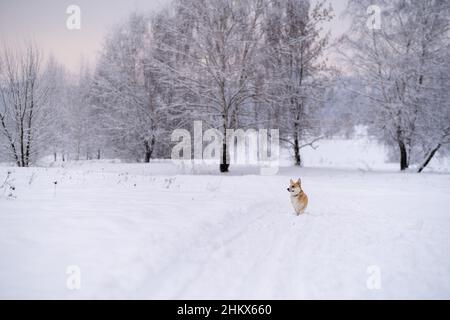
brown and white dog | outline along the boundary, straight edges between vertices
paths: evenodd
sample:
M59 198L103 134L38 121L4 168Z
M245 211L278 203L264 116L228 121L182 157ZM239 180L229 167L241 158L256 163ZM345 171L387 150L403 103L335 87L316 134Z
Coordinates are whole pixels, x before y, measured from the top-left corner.
M303 214L305 211L307 207L308 203L308 198L304 191L302 189L301 184L301 180L299 177L298 181L294 182L291 178L290 182L290 186L287 190L290 194L290 196L291 202L297 215Z

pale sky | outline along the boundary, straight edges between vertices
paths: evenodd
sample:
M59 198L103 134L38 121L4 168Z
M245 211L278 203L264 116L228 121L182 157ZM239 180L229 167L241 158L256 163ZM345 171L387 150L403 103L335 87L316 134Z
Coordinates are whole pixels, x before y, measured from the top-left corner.
M29 39L33 39L43 50L47 55L51 53L70 70L74 72L78 71L82 59L93 65L102 46L104 37L110 28L116 23L124 20L132 11L149 12L166 4L170 0L0 0L0 42L14 43ZM329 0L336 12L336 17L330 27L334 35L340 35L349 24L338 17L346 6L348 0ZM81 10L81 30L67 30L66 21L69 16L66 12L69 5L78 5Z

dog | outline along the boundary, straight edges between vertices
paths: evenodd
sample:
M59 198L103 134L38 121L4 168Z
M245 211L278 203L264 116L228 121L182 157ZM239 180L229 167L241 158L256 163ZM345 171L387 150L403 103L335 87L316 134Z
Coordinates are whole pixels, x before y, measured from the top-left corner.
M308 205L308 198L306 194L303 190L301 184L301 180L299 177L298 181L294 182L291 178L289 188L287 188L287 190L290 194L290 196L291 202L297 215L300 215L304 213Z

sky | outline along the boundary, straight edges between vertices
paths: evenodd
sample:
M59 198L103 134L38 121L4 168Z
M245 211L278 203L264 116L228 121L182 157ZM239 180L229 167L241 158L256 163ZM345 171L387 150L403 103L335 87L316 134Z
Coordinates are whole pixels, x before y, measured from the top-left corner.
M72 72L78 72L81 62L94 65L99 51L102 47L104 37L115 24L126 19L129 14L135 11L142 12L151 12L167 4L171 0L0 0L0 42L5 42L11 45L16 45L27 39L33 39L47 55L51 53L56 59L62 63ZM328 26L335 36L342 34L348 26L348 22L339 17L346 6L348 0L330 0L336 14L334 21ZM70 5L77 5L81 11L81 30L69 30L65 24L70 15L65 12Z

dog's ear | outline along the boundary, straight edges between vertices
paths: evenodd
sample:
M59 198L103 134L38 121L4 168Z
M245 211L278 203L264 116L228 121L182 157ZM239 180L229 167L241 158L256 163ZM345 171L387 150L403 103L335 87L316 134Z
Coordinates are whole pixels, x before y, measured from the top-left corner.
M290 180L290 183L291 185L295 183L294 182L291 178Z
M301 178L299 178L298 181L297 181L300 186L301 186Z

